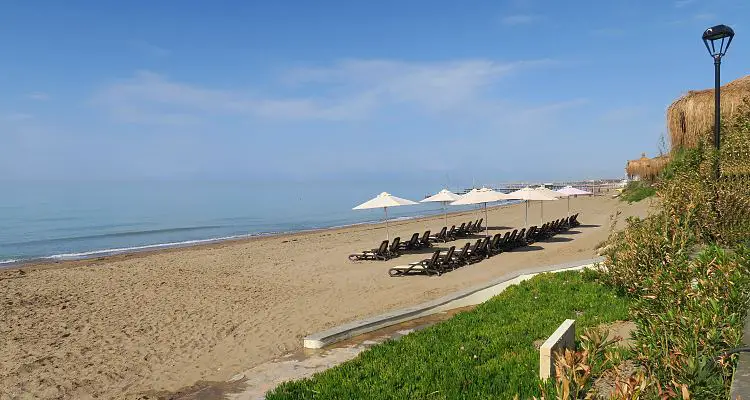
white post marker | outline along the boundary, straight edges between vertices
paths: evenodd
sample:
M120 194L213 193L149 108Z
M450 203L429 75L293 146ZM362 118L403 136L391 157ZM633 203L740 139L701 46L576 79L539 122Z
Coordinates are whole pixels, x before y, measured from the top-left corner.
M546 381L549 377L554 377L555 371L555 356L565 351L565 349L575 350L575 320L570 319L566 319L548 339L544 343L540 348L540 368L539 375L541 380Z

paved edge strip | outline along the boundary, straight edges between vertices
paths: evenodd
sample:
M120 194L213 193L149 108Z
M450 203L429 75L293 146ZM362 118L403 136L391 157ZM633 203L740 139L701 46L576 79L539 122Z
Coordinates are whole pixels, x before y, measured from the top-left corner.
M744 352L739 353L739 359L735 368L730 389L730 399L746 399L750 398L750 353ZM750 346L750 312L744 322L742 341L742 346L746 347Z
M359 320L306 336L303 340L303 348L318 349L343 340L390 326L446 310L443 306L468 297L479 292L518 278L530 277L537 274L547 272L558 272L566 270L578 269L604 261L602 257L565 263L524 269L505 274L487 283L464 290L418 305L390 312L373 317ZM479 304L487 299L472 303Z

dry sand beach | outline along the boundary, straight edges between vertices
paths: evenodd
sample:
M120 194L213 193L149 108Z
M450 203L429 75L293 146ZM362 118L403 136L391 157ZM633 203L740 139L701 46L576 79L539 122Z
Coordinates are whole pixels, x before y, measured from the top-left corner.
M349 253L376 247L386 234L382 225L367 225L254 239L189 248L66 263L0 270L0 333L0 398L136 398L148 391L173 391L201 380L221 381L264 361L301 347L301 337L346 322L434 299L460 289L474 286L514 269L586 259L596 255L595 247L608 236L611 215L620 210L623 216L647 214L646 202L629 205L608 197L572 199L583 226L527 249L503 254L439 277L389 278L387 268L425 258L427 253L405 255L390 261L352 263L346 259ZM491 234L523 225L523 204L490 210ZM429 229L436 233L444 224L441 216L391 223L391 235L406 239L414 232ZM545 204L544 212L551 219L566 215L566 200ZM478 213L451 214L448 222L455 225L478 217ZM530 206L529 219L534 224L539 223L539 204ZM439 246L461 245L464 240Z

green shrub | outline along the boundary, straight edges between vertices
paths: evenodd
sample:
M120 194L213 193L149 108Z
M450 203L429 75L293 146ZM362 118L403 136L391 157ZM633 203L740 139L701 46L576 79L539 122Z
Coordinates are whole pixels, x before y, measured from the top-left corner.
M703 250L693 261L682 260L671 263L656 271L643 288L644 294L637 299L632 309L632 316L638 327L633 336L636 341L638 358L642 365L661 382L674 382L687 385L692 395L699 399L726 398L733 371L733 363L714 363L713 358L721 352L740 345L743 322L750 299L750 254L744 248L734 252L727 252L715 246Z
M741 174L716 178L716 150L702 144L699 148L677 152L656 183L657 209L646 219L630 218L622 232L612 234L606 245L606 260L601 266L601 280L634 297L630 315L637 325L635 355L646 374L634 380L645 385L653 397L662 388L672 388L675 397L688 395L700 399L727 398L735 359L714 361L716 355L739 344L744 317L750 304L750 252L742 243L750 238L750 191L743 180L750 177ZM728 124L729 150L722 149L722 167L728 154L736 151L738 143L748 143L736 137L750 134L750 108L745 108L738 119Z
M630 203L638 202L644 199L652 196L656 194L656 189L650 184L644 181L632 181L627 184L622 193L620 197L623 201L626 201Z
M374 347L363 353L357 358L307 379L283 384L267 394L268 400L283 399L463 399L512 398L517 394L524 400L540 394L540 382L538 378L539 353L533 344L535 340L546 339L565 318L575 318L579 329L625 318L627 314L627 302L625 298L616 296L613 290L589 280L578 272L564 272L556 274L543 274L508 289L494 298L478 306L475 310L456 315L452 319L406 336L397 341L390 341Z

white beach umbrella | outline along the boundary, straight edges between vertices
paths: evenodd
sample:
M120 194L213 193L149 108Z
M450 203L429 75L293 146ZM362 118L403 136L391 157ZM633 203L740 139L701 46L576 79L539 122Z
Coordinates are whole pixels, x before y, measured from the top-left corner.
M488 229L489 223L487 207L487 203L511 199L511 198L504 194L485 187L478 189L473 189L469 192L463 195L457 200L451 203L451 205L457 205L484 204L485 214L485 226L486 236L489 236Z
M587 191L578 189L571 186L566 186L556 192L559 192L557 193L565 194L568 199L568 209L567 213L569 217L570 215L570 197L580 195L591 195L592 193Z
M444 189L434 195L420 201L421 203L432 202L438 202L442 203L445 217L445 223L447 227L447 212L446 205L454 201L458 200L462 197L446 189Z
M418 204L416 202L394 196L386 192L383 192L372 199L353 208L353 210L371 209L378 208L383 208L385 213L385 219L387 239L389 240L388 223L388 216L387 211L388 207L392 207Z
M568 196L562 193L555 191L549 189L544 186L541 186L534 189L535 191L548 195L548 196L557 198L568 197ZM543 224L543 207L544 201L540 202L540 212L541 216L540 220L540 224Z
M524 188L507 194L507 196L511 199L525 200L526 205L525 224L528 229L528 201L552 201L557 200L557 198L535 190L529 187Z
M549 196L559 198L568 196L567 194L549 189L547 187L541 186L540 187L534 188L534 190L541 193L546 194Z

